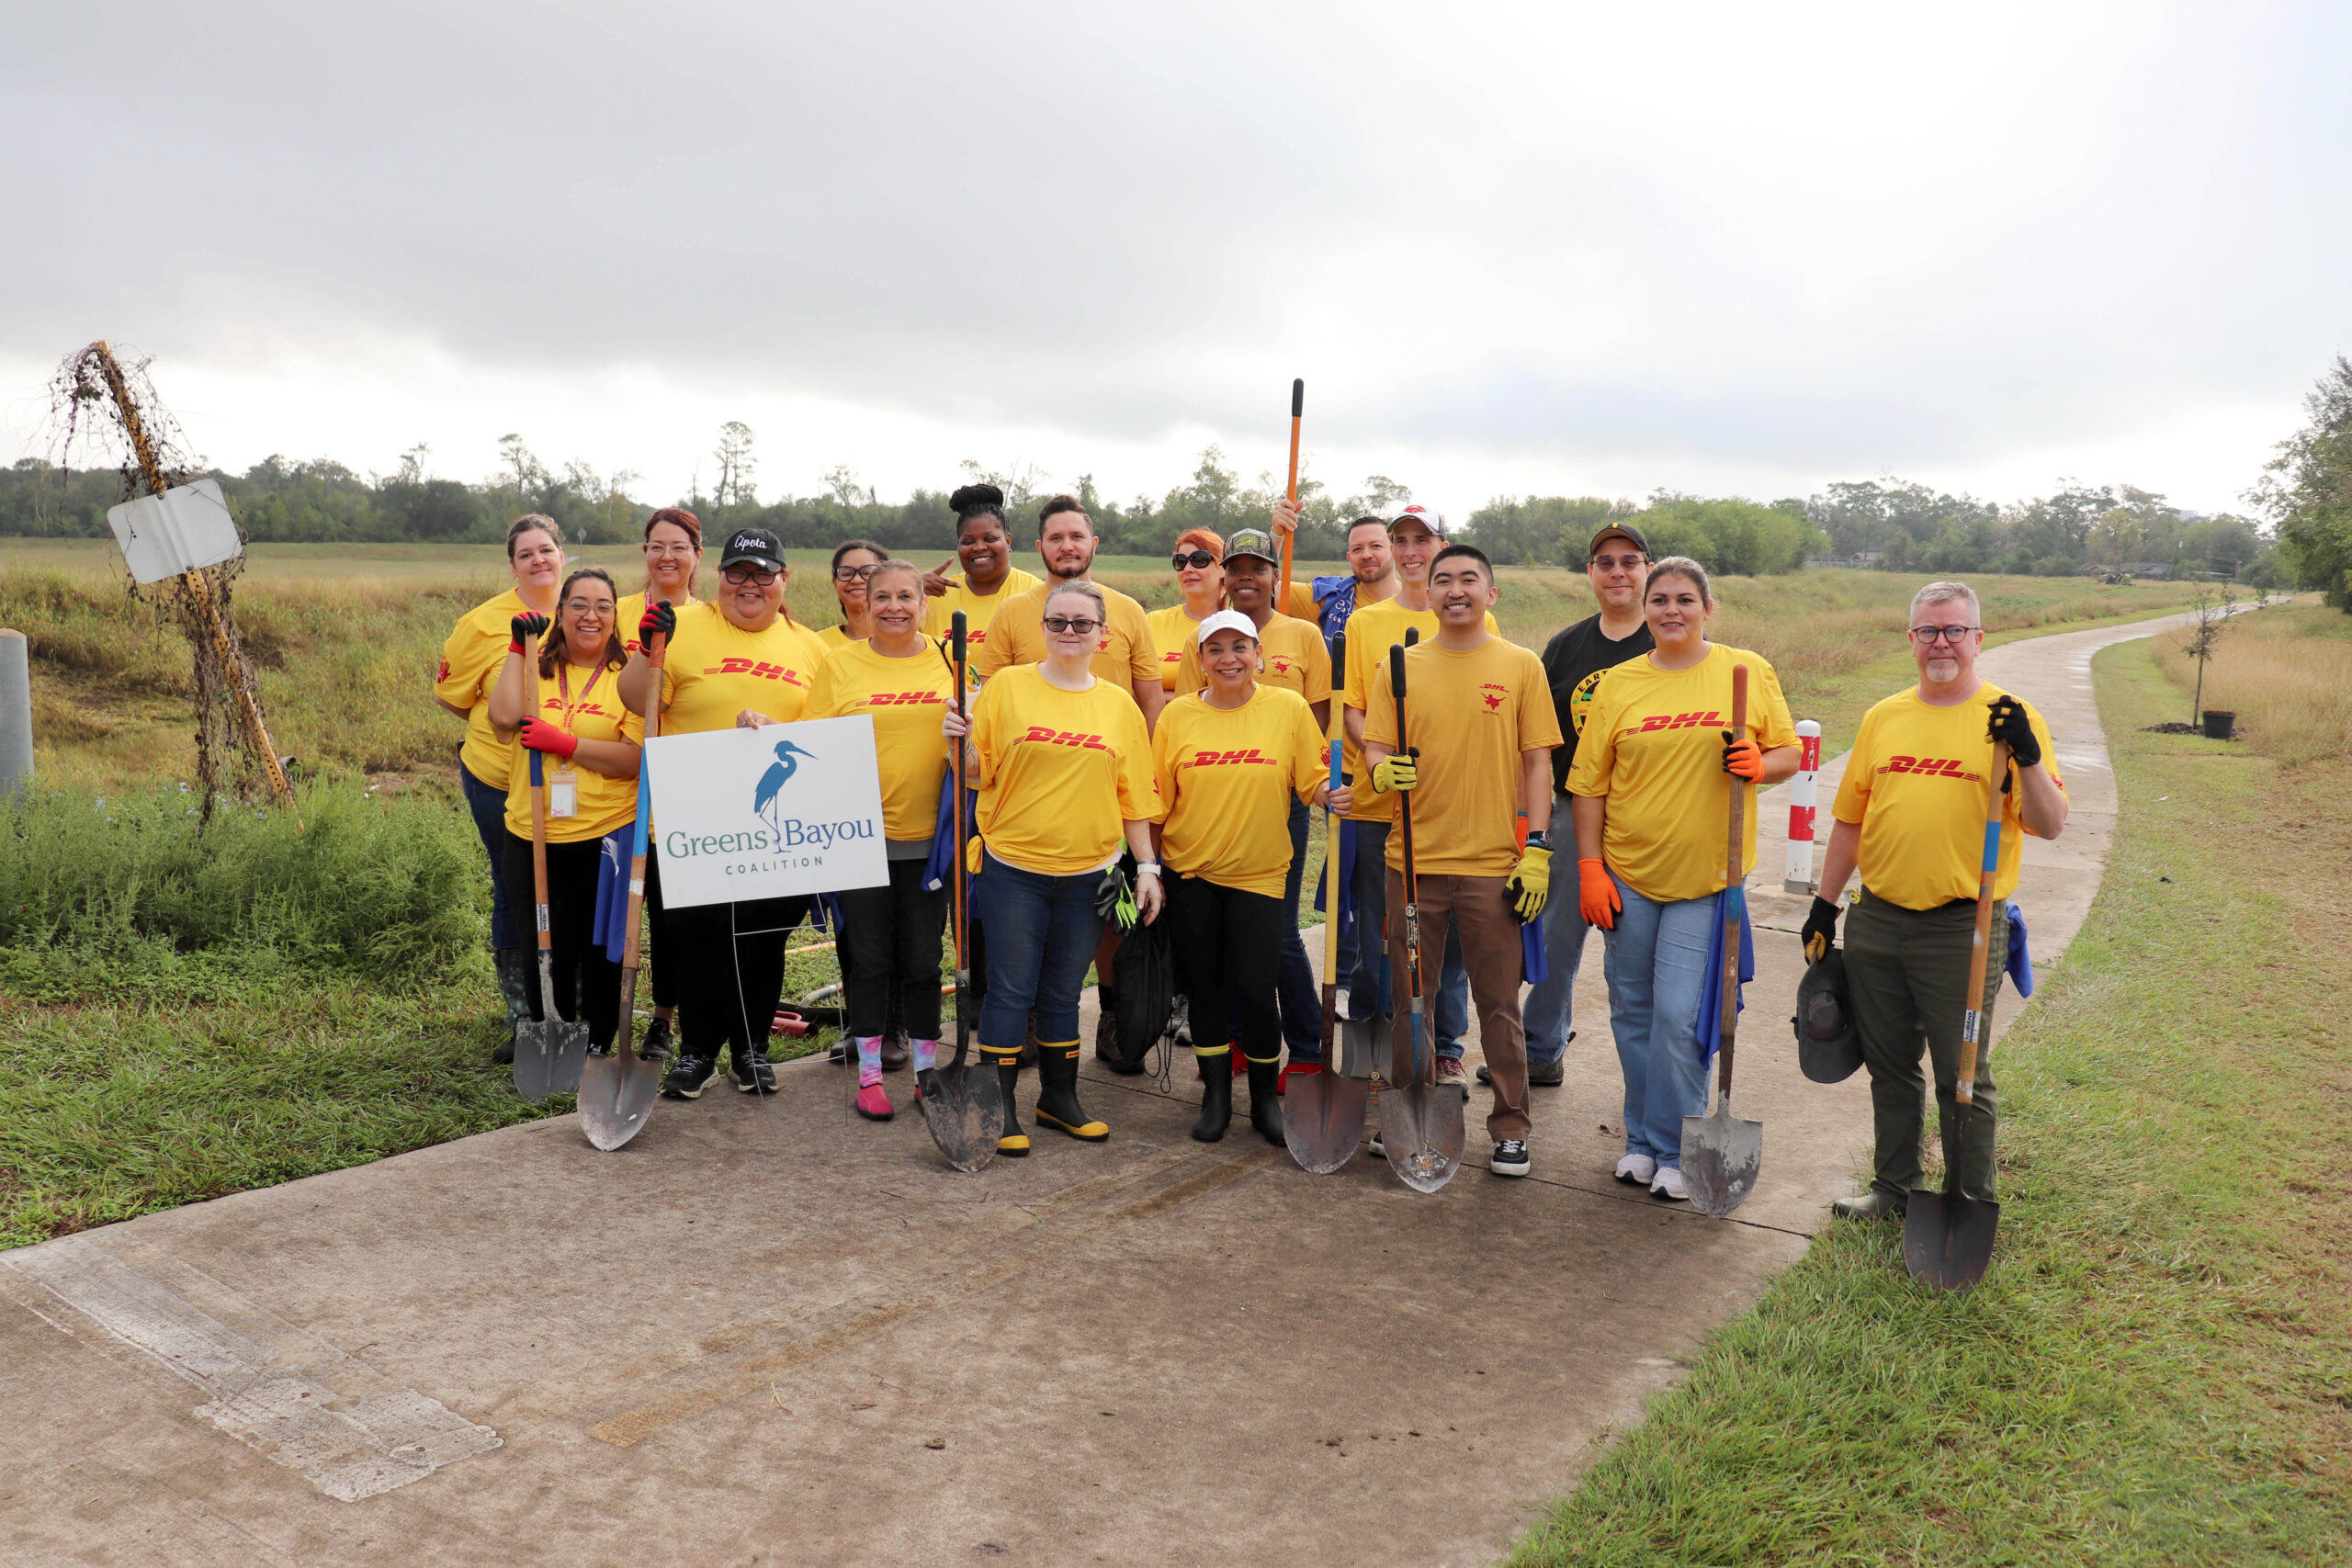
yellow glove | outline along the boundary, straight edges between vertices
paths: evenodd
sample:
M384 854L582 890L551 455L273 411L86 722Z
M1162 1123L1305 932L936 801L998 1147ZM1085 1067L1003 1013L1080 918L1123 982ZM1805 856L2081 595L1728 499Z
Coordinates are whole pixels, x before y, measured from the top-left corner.
M1372 776L1374 791L1381 793L1398 793L1410 791L1416 784L1417 748L1413 752L1391 754L1374 766Z
M1548 898L1552 850L1540 844L1530 844L1507 880L1507 896L1513 898L1516 915L1522 923L1532 923L1539 918Z

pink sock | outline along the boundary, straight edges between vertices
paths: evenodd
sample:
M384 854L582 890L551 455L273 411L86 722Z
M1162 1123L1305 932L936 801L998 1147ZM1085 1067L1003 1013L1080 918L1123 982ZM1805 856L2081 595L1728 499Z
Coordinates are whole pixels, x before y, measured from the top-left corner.
M879 1036L856 1038L855 1043L859 1066L859 1082L862 1087L880 1084L882 1077L879 1055L881 1040Z
M920 1072L932 1070L936 1067L940 1042L934 1039L913 1040L910 1043L913 1071Z

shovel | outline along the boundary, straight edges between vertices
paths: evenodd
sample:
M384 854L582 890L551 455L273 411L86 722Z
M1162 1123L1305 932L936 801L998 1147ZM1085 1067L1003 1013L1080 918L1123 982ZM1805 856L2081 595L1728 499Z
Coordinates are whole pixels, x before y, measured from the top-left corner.
M1988 971L1990 922L2002 827L2002 786L2011 765L2007 746L1996 740L1987 784L1988 797L1961 1055L1954 1089L1959 1123L1943 1193L1915 1188L1908 1200L1903 1242L1905 1267L1913 1278L1945 1291L1964 1291L1977 1282L1986 1270L1994 1246L1999 1211L1997 1201L1967 1194L1962 1184L1963 1156L1973 1115L1973 1086L1979 1052L1988 1025L1987 1010L1979 1010Z
M1347 1164L1363 1138L1369 1085L1364 1079L1344 1076L1335 1051L1340 914L1340 818L1326 805L1325 945L1322 987L1322 1072L1292 1077L1284 1109L1285 1141L1297 1164L1313 1174L1330 1174ZM1335 791L1342 786L1342 705L1335 699L1331 705L1329 740L1329 784ZM1344 666L1344 637L1333 639L1334 666Z
M956 952L955 1000L956 1040L951 1062L918 1076L918 1100L929 1133L955 1169L978 1172L992 1160L1003 1134L1005 1111L996 1071L991 1066L974 1076L966 1070L971 1033L970 976L967 948L967 874L964 785L962 780L963 740L950 746L955 852L953 858L953 935ZM967 619L959 610L951 620L952 669L957 712L967 711Z
M1733 774L1729 815L1729 845L1723 903L1723 944L1716 1104L1709 1115L1683 1117L1680 1145L1682 1171L1689 1202L1697 1212L1717 1219L1729 1215L1754 1190L1760 1166L1762 1130L1760 1122L1734 1118L1730 1103L1739 992L1740 923L1744 907L1744 846L1747 783ZM1748 670L1743 663L1734 665L1732 728L1736 737L1747 728Z
M581 1079L589 1040L585 1021L563 1021L554 1001L546 851L547 810L542 752L529 750L532 816L534 886L541 1021L519 1021L514 1031L515 1045L512 1077L517 1093L534 1102L576 1088ZM532 637L524 654L527 712L537 714L539 705L537 676L540 637Z
M657 1100L662 1069L660 1061L640 1058L633 1043L634 1001L639 968L639 942L650 810L650 771L641 761L630 870L618 1027L614 1045L590 1048L582 1075L577 1110L582 1131L594 1147L608 1152L620 1148L643 1128ZM659 690L667 638L657 638L645 650L654 674L655 697L646 716L644 739L648 744L659 734Z
M1466 1090L1462 1085L1440 1085L1435 1082L1433 1055L1426 1037L1410 790L1399 793L1404 926L1410 1015L1410 1076L1393 1086L1380 1099L1383 1152L1399 1179L1417 1191L1431 1194L1444 1186L1459 1168L1464 1152ZM1396 751L1408 755L1404 648L1391 645L1390 671L1397 728Z

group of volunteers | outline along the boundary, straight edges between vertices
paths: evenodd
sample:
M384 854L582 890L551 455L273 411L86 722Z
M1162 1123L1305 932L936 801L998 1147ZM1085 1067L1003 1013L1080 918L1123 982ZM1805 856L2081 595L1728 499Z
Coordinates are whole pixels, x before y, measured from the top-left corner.
M888 879L837 895L846 1048L860 1114L892 1117L887 1074L912 1066L917 1093L939 1058L956 769L975 800L966 859L978 1047L1004 1089L1003 1156L1031 1149L1013 1096L1025 1064L1039 1080L1027 1124L1091 1143L1111 1129L1080 1102L1080 998L1090 965L1099 976L1098 1057L1133 1073L1150 1042L1118 1042L1113 975L1125 932L1164 919L1202 1093L1195 1139L1225 1137L1245 1074L1251 1127L1278 1145L1287 1079L1323 1071L1320 1004L1298 925L1310 810L1339 815L1342 1020L1373 1040L1388 1031L1392 1082L1414 1072L1404 904L1406 800L1437 1081L1462 1085L1474 1003L1496 1175L1528 1174L1531 1089L1560 1085L1584 943L1599 927L1624 1103L1620 1179L1681 1200L1681 1118L1706 1111L1709 993L1721 976L1729 783L1769 785L1797 770L1796 732L1771 664L1706 636L1716 607L1706 570L1618 522L1591 536L1585 570L1599 608L1533 651L1501 637L1493 564L1420 505L1349 524L1346 572L1285 587L1281 559L1299 513L1278 502L1266 528L1188 531L1172 542L1178 603L1154 612L1091 576L1099 540L1082 502L1057 495L1034 519L1041 576L1014 568L1013 521L993 485L955 491L956 560L929 570L863 539L831 553L837 624L812 629L785 605L791 570L773 532L739 527L718 546L716 592L704 599L702 523L674 507L646 521L643 587L625 595L601 568L568 569L555 524L526 515L506 538L514 587L462 616L447 644L435 696L466 721L461 781L494 874L492 946L510 1022L538 1016L525 933L534 892L530 752L546 780L547 905L556 1007L607 1048L617 1034L621 909L645 738L865 714L875 725ZM1804 933L1808 959L1828 953L1847 883L1860 875L1842 959L1877 1119L1874 1184L1841 1213L1898 1213L1919 1168L1927 1053L1949 1139L1993 742L2009 750L1996 894L2015 888L2020 831L2054 838L2067 808L2041 717L1974 673L1982 618L1965 585L1922 588L1907 629L1919 682L1870 710L1839 786L1823 878ZM726 1066L739 1090L773 1091L767 1038L783 995L786 936L813 914L808 897L664 908L656 838L644 885L655 1004L639 1052L666 1060L662 1093L691 1100ZM1991 1196L1993 1081L1979 1061L1963 1180ZM1522 927L1538 921L1544 972L1522 996ZM1552 897L1552 862L1564 834L1575 850L1575 895ZM970 656L963 690L945 637L960 612ZM1748 791L1741 875L1756 859L1754 791ZM1735 669L1747 670L1745 724L1733 725ZM1390 661L1403 649L1405 732Z

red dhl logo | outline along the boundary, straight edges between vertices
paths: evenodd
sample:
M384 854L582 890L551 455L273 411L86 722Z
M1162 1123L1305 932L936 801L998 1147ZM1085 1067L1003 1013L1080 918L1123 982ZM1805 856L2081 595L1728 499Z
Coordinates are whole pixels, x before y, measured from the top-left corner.
M1979 779L1978 773L1964 770L1961 760L1950 758L1917 758L1899 754L1890 758L1882 772L1889 773L1905 773L1926 776L1939 776L1973 782Z
M1050 727L1038 727L1033 726L1021 738L1021 743L1040 742L1084 749L1109 750L1100 735L1083 735L1056 730Z
M875 693L869 696L868 705L920 705L924 704L944 705L945 700L943 694L933 692L912 691L898 693Z
M436 681L445 682L449 678L451 667L447 658L443 658L439 662Z
M805 686L809 682L797 671L765 662L739 658L728 658L718 667L707 667L702 672L706 674L746 674L763 679L779 680L799 686Z
M1703 713L1692 712L1672 715L1660 714L1643 716L1637 728L1640 732L1701 728L1722 728L1724 722L1718 710L1709 710Z
M1510 694L1509 687L1491 682L1486 682L1481 685L1480 694L1487 711L1491 713L1498 711L1502 704Z
M1193 768L1224 765L1278 765L1275 760L1262 755L1259 749L1253 747L1243 750L1203 750L1196 753L1186 765Z

